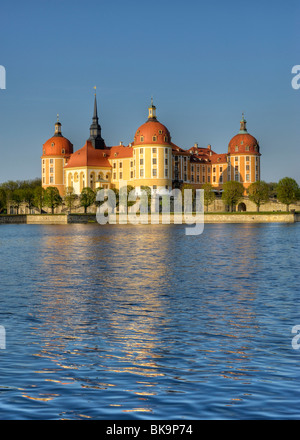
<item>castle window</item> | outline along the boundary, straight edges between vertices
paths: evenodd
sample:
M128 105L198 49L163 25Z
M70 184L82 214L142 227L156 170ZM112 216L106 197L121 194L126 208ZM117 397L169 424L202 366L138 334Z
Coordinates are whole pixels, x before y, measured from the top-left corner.
M142 169L140 169L140 177L144 177L144 170Z
M45 184L45 177L43 177L43 184Z
M116 168L116 162L113 163L113 168Z
M140 148L140 154L143 154L143 148Z
M236 155L235 159L236 163L238 161L238 157Z
M152 176L155 176L153 177L157 176L157 171L158 170L154 169L152 171Z
M130 162L130 167L133 167L133 161Z
M246 156L246 162L249 162L249 156Z
M250 181L250 175L248 174L246 174L246 181Z
M50 168L50 173L53 173L53 168Z
M155 136L154 135L152 139L154 142L157 141L157 137Z
M50 159L50 164L53 164L53 159Z
M216 176L213 176L213 181L215 184L216 180Z
M122 179L122 172L120 172L119 175L119 179Z
M158 159L154 158L152 160L153 165L156 165L157 164L157 160Z
M168 154L168 148L165 148L165 154ZM185 159L186 159L186 158L185 157Z
M140 138L141 143L142 142L144 141L144 137L142 135Z
M113 178L115 181L116 177L116 173L113 173Z
M122 168L122 162L119 163L119 168Z
M50 183L53 183L54 181L54 179L51 175L50 179Z
M246 171L249 171L250 170L250 166L248 165L246 165Z
M159 130L159 134L162 134L163 133L162 130Z
M144 164L143 159L142 157L140 160L140 165L143 165Z
M165 165L168 165L168 158L165 158Z
M133 171L131 171L130 176L131 174L131 180L133 177Z
M152 153L155 154L156 154L157 150L156 148L152 148Z
M167 136L164 136L164 142L168 142L168 140Z
M249 151L249 147L248 144L245 148L246 151Z
M222 173L223 169L223 167L221 165L219 169L220 173Z
M217 172L216 171L216 167L213 167L213 173Z

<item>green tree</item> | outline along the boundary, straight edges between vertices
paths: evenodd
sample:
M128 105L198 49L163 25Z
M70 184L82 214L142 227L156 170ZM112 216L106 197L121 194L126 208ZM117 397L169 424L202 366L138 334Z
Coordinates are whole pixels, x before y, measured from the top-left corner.
M66 188L65 193L65 202L68 208L70 213L71 213L72 209L74 206L76 199L77 201L77 196L73 187L71 186L70 186Z
M249 186L248 191L249 200L255 203L257 208L257 212L259 212L261 204L266 203L269 199L269 186L266 182L262 181L257 181L255 182L254 182Z
M26 204L29 210L31 210L34 205L34 190L32 187L28 186L29 187L26 187L21 190L23 193L23 200Z
M267 183L269 190L269 197L273 199L276 198L277 198L277 183L275 182L270 182L268 183Z
M34 196L33 205L40 210L40 214L42 214L42 210L45 205L45 191L43 187L39 186L38 186L34 188Z
M213 190L213 186L209 183L207 183L203 185L202 188L204 191L204 204L206 207L206 211L208 211L208 206L214 202L216 197L214 192Z
M59 191L56 187L52 187L51 186L47 187L44 194L44 198L45 206L49 207L51 209L51 213L54 214L54 209L62 203L62 199L59 193Z
M235 181L229 181L224 183L223 188L222 199L226 204L230 206L230 208L231 212L232 212L235 205L242 199L244 191L244 187L243 187L242 183Z
M94 191L89 187L84 187L80 195L80 205L84 207L84 212L87 213L87 208L94 204L96 199L96 195Z
M7 200L6 191L0 187L0 213L2 213L6 208L7 204Z
M18 188L11 192L10 198L12 206L17 210L17 214L19 214L19 209L24 200L24 190Z
M286 205L287 211L289 211L289 208L290 204L294 203L298 200L300 199L300 192L298 183L293 179L288 177L285 177L278 182L277 189L277 197L278 201Z

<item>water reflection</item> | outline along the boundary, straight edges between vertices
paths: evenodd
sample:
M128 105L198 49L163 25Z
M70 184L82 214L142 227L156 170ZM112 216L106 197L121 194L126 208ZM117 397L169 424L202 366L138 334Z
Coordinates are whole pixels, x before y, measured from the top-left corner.
M27 304L29 329L29 348L24 348L24 355L29 357L32 370L22 390L22 398L32 405L47 405L48 416L62 418L125 418L129 417L196 418L216 416L229 417L250 408L255 412L251 405L255 395L261 405L263 390L272 378L283 378L274 361L282 345L282 319L289 320L292 305L282 293L272 290L274 285L280 285L280 277L289 278L299 258L296 247L291 251L295 230L259 225L206 225L203 235L187 237L181 225L114 226L100 227L96 225L64 225L49 227L33 227L32 244L36 249L35 257L24 263L32 290ZM287 265L280 256L279 249L286 249L292 252L293 262ZM289 309L282 309L282 300Z

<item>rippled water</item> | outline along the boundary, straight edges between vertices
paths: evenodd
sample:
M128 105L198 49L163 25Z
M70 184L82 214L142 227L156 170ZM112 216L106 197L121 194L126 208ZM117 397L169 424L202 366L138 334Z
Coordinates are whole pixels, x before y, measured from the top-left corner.
M0 225L1 260L0 275L0 324L6 328L6 349L0 350L0 419L193 419L300 418L300 351L292 348L292 326L300 324L299 242L300 223L296 224L246 225L205 225L204 234L197 236L186 236L184 225L121 226L77 225L46 226L38 225Z

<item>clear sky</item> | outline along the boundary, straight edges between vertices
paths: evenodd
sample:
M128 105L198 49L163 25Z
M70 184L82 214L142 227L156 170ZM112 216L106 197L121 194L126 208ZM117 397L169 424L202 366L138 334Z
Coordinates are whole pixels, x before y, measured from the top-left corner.
M57 112L59 112L63 135L70 139L76 150L82 147L89 134L93 108L93 86L97 86L98 108L102 134L108 146L132 142L136 130L147 118L147 108L153 95L158 118L170 131L173 142L183 148L190 148L195 142L204 147L210 144L217 153L227 152L229 140L238 132L242 111L245 115L248 131L259 140L262 156L262 179L271 182L286 176L293 177L300 183L300 90L291 88L292 67L300 63L300 0L205 1L201 0L138 0L71 0L42 0L12 1L2 0L0 8L0 64L6 68L6 90L0 90L0 181L40 177L42 144L53 135Z

